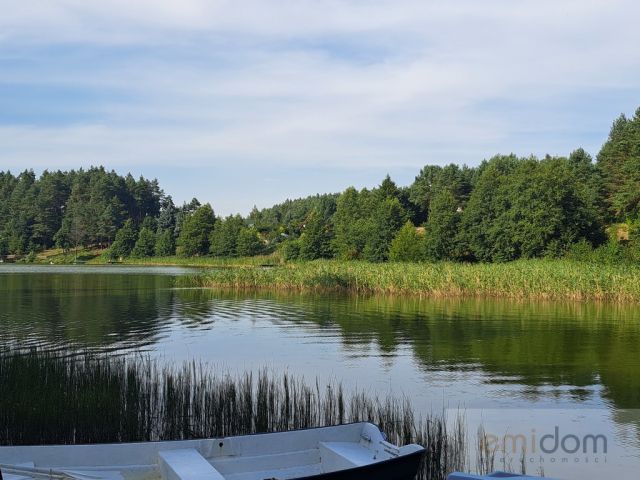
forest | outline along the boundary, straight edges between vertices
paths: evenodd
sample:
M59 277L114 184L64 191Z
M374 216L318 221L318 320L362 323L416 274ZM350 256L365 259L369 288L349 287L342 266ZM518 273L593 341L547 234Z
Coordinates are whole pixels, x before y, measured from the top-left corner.
M524 258L569 257L607 262L640 261L640 107L632 118L621 115L611 126L610 133L595 159L579 147L567 157L521 158L514 155L497 155L475 167L426 165L409 186L398 186L388 175L376 188L356 190L353 186L338 194L325 194L292 200L260 210L255 208L245 217L238 215L219 218L210 204L202 204L196 199L177 206L155 180L120 175L102 167L65 171L45 171L38 177L31 169L15 175L8 171L0 172L0 255L29 258L46 249L57 248L68 251L91 247L102 250L110 261L132 258L179 256L245 257L279 252L285 260L312 260L320 258L373 261L425 261L502 262Z

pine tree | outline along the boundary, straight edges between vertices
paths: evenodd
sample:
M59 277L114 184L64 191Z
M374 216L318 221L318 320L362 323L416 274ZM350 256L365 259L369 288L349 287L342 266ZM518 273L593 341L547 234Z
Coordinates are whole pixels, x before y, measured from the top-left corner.
M210 240L210 253L215 256L224 257L233 257L238 256L237 247L238 238L241 230L244 228L244 221L239 215L226 217L226 219L217 221L213 229Z
M143 226L140 230L137 240L133 249L132 248L131 256L137 258L142 258L154 256L154 252L156 243L156 236L153 230L147 226Z
M330 258L332 255L331 243L333 238L331 229L328 222L324 222L319 212L314 209L309 216L299 241L299 258L305 260L312 260L320 258Z
M603 146L597 157L597 164L603 178L605 187L605 198L612 219L620 222L636 218L640 213L640 108L638 108L633 118L628 120L623 114L614 122L607 141Z
M215 218L213 210L209 204L205 204L197 209L194 213L186 217L183 221L180 234L177 241L177 253L181 256L197 256L209 254L210 242L210 236L215 224Z

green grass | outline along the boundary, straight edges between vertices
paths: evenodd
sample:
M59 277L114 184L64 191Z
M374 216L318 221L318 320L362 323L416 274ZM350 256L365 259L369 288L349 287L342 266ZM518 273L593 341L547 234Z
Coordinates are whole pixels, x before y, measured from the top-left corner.
M175 256L163 257L133 258L129 257L118 263L129 265L147 265L158 266L162 265L173 266L219 267L217 268L223 268L271 266L282 264L283 260L279 255L265 255L263 256L232 258L211 257L207 256L199 257L183 257ZM106 258L96 258L94 261L88 262L93 264L106 263Z
M431 414L418 418L407 399L388 397L381 399L362 392L345 393L341 384L319 385L318 381L311 385L289 374L276 375L264 370L254 374L249 372L235 377L213 370L205 364L187 363L177 367L161 367L148 358L127 359L92 355L72 356L32 350L27 352L0 348L0 426L0 445L96 443L220 437L367 421L377 424L395 444L419 443L428 450L418 480L443 479L452 471L464 469L468 462L466 430L461 415L453 425L447 425L443 414Z
M348 262L326 260L322 261L288 263L282 266L271 268L218 269L179 279L179 284L183 286L221 288L308 291L342 291L360 293L398 294L431 297L496 297L520 299L538 299L599 300L617 302L640 302L640 265L603 265L567 260L522 260L508 263L494 264L428 263L423 264Z
M45 250L37 254L34 258L30 259L30 263L45 264L66 264L83 263L95 265L112 264L162 266L183 266L229 268L279 265L283 263L282 257L276 254L251 257L229 258L224 258L204 256L200 257L181 257L177 256L138 258L129 257L115 263L106 255L107 249L91 248L79 248L76 254L74 250L66 251L57 248ZM26 262L28 257L21 261Z
M29 263L46 264L64 264L87 263L92 263L101 258L105 251L104 249L94 248L80 248L76 251L73 249L66 251L62 249L53 249L45 250L39 253L32 258L25 257L25 261L29 261Z

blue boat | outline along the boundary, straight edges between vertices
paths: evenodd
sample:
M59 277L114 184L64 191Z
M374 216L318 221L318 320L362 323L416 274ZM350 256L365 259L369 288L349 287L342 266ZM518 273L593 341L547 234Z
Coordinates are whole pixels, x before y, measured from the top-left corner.
M469 474L471 473L453 472L447 476L447 480L489 480L499 478L506 479L529 480L538 480L543 477L532 476L512 473L506 472L499 471L489 474L485 475ZM548 480L554 480L552 479L545 479Z

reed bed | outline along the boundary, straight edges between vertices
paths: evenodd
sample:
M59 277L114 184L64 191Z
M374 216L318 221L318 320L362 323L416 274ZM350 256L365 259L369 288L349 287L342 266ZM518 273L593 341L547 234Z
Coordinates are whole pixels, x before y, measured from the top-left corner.
M6 350L0 353L0 445L92 443L204 438L278 431L363 421L369 421L379 425L392 443L401 444L416 442L426 447L427 451L418 479L444 479L449 472L464 469L467 464L466 434L462 417L453 425L447 424L443 414L433 414L417 418L408 399L370 397L362 391L346 395L340 383L320 387L317 381L311 387L302 379L288 374L276 375L266 370L234 376L218 373L203 364L186 363L178 367L161 366L147 358L130 358L95 355L67 356L49 352Z
M618 302L640 302L640 265L601 265L569 260L551 260L537 259L498 264L424 263L370 263L366 262L326 260L288 263L282 266L268 269L255 268L210 270L201 274L180 278L180 286L220 288L310 291L344 291L358 293L402 294L429 297L496 297L522 299L574 300L578 301L591 300Z

